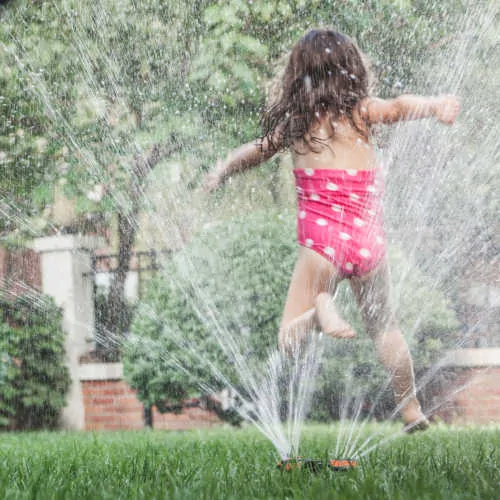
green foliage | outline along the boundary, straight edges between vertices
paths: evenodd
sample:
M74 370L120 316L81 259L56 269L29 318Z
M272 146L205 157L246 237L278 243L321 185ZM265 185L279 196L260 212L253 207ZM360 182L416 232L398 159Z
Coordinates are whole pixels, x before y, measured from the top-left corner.
M12 429L29 429L52 428L57 425L60 411L66 404L65 398L70 382L68 370L64 363L64 333L61 325L62 317L60 311L49 298L38 294L33 294L10 301L0 296L0 351L3 376L0 380L0 427Z
M282 57L306 30L316 26L331 26L352 35L372 59L384 94L389 94L422 81L422 62L429 61L448 35L463 7L459 0L449 0L441 4L424 0L397 2L386 0L371 2L324 0L297 1L231 0L222 3L209 0L139 2L107 0L96 5L69 0L60 5L21 0L1 7L0 44L0 109L9 119L0 123L0 192L2 198L15 197L9 206L6 229L21 228L32 232L26 217L52 215L49 209L58 179L65 181L64 195L76 200L77 213L86 215L103 212L110 216L118 210L126 212L130 206L131 164L138 154L144 154L157 143L168 143L173 132L185 145L181 156L189 156L191 165L207 167L228 147L257 136L259 115L269 81L279 69Z
M132 328L134 334L125 350L125 375L145 403L154 404L181 399L199 390L200 385L211 387L221 386L221 379L210 365L221 371L230 383L239 386L244 373L236 373L228 363L234 362L234 352L223 352L233 344L251 369L261 366L271 348L276 346L277 335L288 284L296 255L296 247L293 238L293 216L282 214L257 212L241 218L215 224L207 229L165 266L165 278L152 282L148 295L139 309ZM455 315L442 293L398 252L391 252L395 283L400 283L399 316L410 347L414 353L417 370L428 367L442 355L458 325ZM335 416L336 408L331 408L332 398L340 398L346 387L346 375L355 365L354 384L363 393L375 395L387 376L374 355L373 343L363 332L354 302L345 285L339 292L338 299L345 317L359 332L357 340L329 342L322 373L319 378L316 417L325 412Z
M183 2L139 2L110 0L94 5L69 0L60 5L17 1L16 5L1 7L0 44L1 85L0 108L9 118L0 124L0 195L18 195L8 221L12 227L32 232L26 218L34 215L57 220L50 203L55 195L54 186L64 185L64 195L75 201L77 214L87 216L104 212L109 217L118 211L125 213L130 210L131 184L135 178L130 165L157 144L168 145L172 134L190 139L198 117L193 112L193 97L185 78L192 46L196 41L192 24L201 14L205 2L199 1L187 8Z
M251 368L258 365L271 347L276 345L276 336L288 280L295 256L295 246L289 236L292 230L290 218L274 213L257 213L241 219L220 222L209 227L165 265L164 277L152 281L147 295L138 310L132 328L133 335L124 348L124 366L127 379L143 402L161 407L167 402L179 401L199 391L201 381L208 387L222 387L221 380L210 366L211 362L234 385L240 384L234 366L235 352L242 356Z

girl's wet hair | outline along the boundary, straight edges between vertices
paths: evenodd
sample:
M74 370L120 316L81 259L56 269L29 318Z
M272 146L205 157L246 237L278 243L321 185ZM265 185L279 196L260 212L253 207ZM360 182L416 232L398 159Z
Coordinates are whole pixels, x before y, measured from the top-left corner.
M263 114L263 135L268 138L272 146L276 146L275 132L280 135L280 147L284 149L300 144L310 149L314 143L324 142L320 138L309 137L306 141L306 135L315 121L327 114L332 121L346 117L357 128L353 120L352 112L357 103L369 94L370 75L362 55L356 44L348 37L332 30L317 29L310 31L296 43L292 50L284 73L280 91Z

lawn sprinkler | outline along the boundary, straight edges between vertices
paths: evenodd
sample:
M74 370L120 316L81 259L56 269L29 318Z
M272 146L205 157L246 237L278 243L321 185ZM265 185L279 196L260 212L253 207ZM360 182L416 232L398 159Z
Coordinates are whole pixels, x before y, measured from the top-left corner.
M338 472L351 470L357 468L358 464L357 460L351 459L331 459L328 464L328 467L332 470Z
M356 468L358 464L356 460L350 459L332 459L327 462L318 459L303 458L299 456L298 457L289 459L282 459L277 462L277 467L279 470L288 472L294 470L303 469L312 472L318 472L323 469L327 468L332 471L339 472L344 472Z

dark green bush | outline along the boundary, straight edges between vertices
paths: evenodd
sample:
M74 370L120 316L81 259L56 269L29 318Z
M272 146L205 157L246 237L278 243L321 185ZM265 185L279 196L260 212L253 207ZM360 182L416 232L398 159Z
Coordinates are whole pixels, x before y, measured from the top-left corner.
M294 231L294 218L291 214L255 213L243 218L216 224L205 230L171 261L166 264L164 277L151 283L148 294L138 311L132 326L133 334L125 347L125 369L127 378L145 403L162 405L166 401L181 400L200 391L200 386L216 387L221 385L221 377L215 376L218 369L234 386L240 386L245 375L240 368L246 364L254 371L266 360L269 349L276 345L278 328L289 282L297 252ZM416 269L411 269L401 254L393 250L390 254L401 325L414 355L417 369L429 366L441 355L451 334L458 326L455 316L443 294L432 287L432 282ZM364 333L348 286L344 282L338 294L338 301L343 314L359 332L357 339L349 341L327 341L324 365L317 384L316 404L311 416L318 418L337 417L340 397L352 386L368 395L374 395L387 377L375 356L372 342ZM232 342L238 355L223 352ZM235 361L239 354L243 364L239 367ZM222 337L217 337L220 330L225 332Z
M70 384L69 372L64 363L64 333L62 329L62 317L61 312L50 298L33 292L28 296L19 297L12 301L0 296L0 353L2 353L2 375L0 379L0 427L11 429L30 429L53 428L57 425L60 411L66 403L65 396Z

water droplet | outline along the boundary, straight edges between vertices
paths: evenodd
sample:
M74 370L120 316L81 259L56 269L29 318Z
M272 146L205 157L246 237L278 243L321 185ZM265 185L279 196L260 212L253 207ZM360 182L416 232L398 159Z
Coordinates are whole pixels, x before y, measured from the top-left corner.
M307 74L304 78L304 85L307 92L311 92L312 90L312 81L310 76L308 75Z

